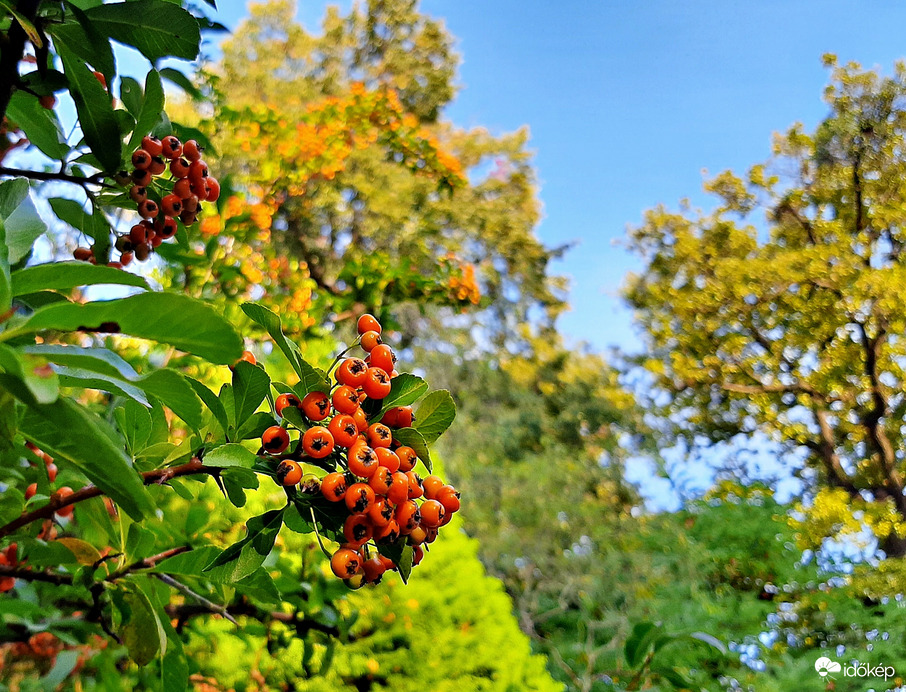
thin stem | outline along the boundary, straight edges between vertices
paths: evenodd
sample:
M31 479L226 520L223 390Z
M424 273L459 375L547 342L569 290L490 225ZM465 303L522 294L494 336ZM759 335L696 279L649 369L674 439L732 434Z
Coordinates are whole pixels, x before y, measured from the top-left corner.
M238 625L238 623L232 615L227 611L226 607L217 604L194 592L187 586L168 575L162 574L153 574L156 578L196 601L208 610L222 616L234 624Z
M61 172L52 172L38 171L0 166L0 176L15 176L44 181L60 181L78 184L84 187L91 185L109 188L117 187L106 183L102 179L102 174L97 174L86 178L72 175Z

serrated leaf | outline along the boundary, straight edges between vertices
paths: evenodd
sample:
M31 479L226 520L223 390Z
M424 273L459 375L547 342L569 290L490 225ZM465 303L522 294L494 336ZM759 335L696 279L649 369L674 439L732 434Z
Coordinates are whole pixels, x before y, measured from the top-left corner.
M283 516L286 506L249 519L246 526L247 534L245 538L224 550L203 570L206 574L213 572L209 578L214 579L223 579L228 583L238 581L248 576L260 567L270 553L283 522Z
M136 48L153 63L163 58L171 56L193 61L198 55L200 40L200 33L197 21L190 13L178 5L154 0L136 0L131 2L104 4L87 10L86 14L102 33L116 41Z
M63 65L64 72L70 84L70 91L76 106L79 122L85 141L106 172L113 174L119 169L122 158L122 143L110 96L86 64L63 45L57 45L58 53Z
M155 69L148 71L145 82L144 94L140 111L136 118L136 122L133 133L129 141L128 150L131 151L139 145L143 137L150 133L161 118L161 114L164 108L165 98L160 75Z
M18 90L12 95L6 114L9 120L22 128L29 142L51 159L60 160L66 157L70 149L55 111L43 107L35 96Z
M145 293L121 299L80 304L53 304L35 311L27 321L16 328L15 333L30 333L49 329L67 331L82 329L96 329L106 323L115 323L121 333L165 343L204 358L213 363L225 364L234 362L242 352L242 340L224 319L206 304L183 295L168 293Z
M208 466L217 467L238 467L250 469L254 466L257 461L257 456L242 445L237 443L229 443L220 446L210 451L204 456L203 463Z
M455 418L456 412L455 404L448 390L437 390L427 395L415 413L415 420L413 425L421 434L427 444L434 443L449 427Z
M140 477L130 465L122 449L112 441L117 435L105 421L68 399L63 398L52 404L27 407L20 421L19 429L25 438L60 461L68 462L79 469L85 476L118 504L133 518L138 520L147 514L153 513L153 505Z
M234 366L232 378L232 389L234 405L232 424L234 429L238 429L258 408L264 400L268 392L270 384L270 379L262 367L241 360Z
M11 273L11 280L13 297L44 290L67 290L81 286L105 284L125 285L148 289L148 284L143 278L117 268L80 262L55 262L31 266Z
M299 378L299 382L294 389L299 394L300 398L313 391L321 391L328 392L330 388L326 373L313 367L302 358L298 346L287 338L282 330L282 325L280 317L265 307L254 303L244 303L240 307L247 316L265 329L288 360Z
M419 431L413 428L402 428L393 430L393 438L405 446L411 447L415 452L418 457L424 464L429 473L433 473L433 464L430 455L427 443Z
M391 389L389 393L382 401L380 411L371 418L378 420L391 408L412 405L428 391L428 384L421 378L409 373L403 373L391 379Z
M126 401L123 406L117 408L113 413L120 431L124 436L129 453L134 457L145 448L151 433L152 422L151 415L147 408L134 401Z

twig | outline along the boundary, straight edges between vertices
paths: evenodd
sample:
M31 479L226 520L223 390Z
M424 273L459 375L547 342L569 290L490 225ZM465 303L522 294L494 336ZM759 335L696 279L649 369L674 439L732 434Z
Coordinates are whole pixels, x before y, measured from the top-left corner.
M18 176L36 180L47 181L60 181L78 184L84 187L90 185L94 185L109 188L115 188L115 186L108 184L101 179L103 176L99 174L87 177L76 176L60 172L52 172L38 171L0 166L0 176Z
M154 574L153 576L189 597L193 599L210 611L220 615L234 624L238 625L238 623L232 615L227 611L226 607L216 604L191 590L190 588L168 575L162 574Z
M145 569L150 569L154 567L160 562L166 559L192 550L191 546L179 546L150 557L139 560L112 573L106 578L106 581L113 581L129 573Z

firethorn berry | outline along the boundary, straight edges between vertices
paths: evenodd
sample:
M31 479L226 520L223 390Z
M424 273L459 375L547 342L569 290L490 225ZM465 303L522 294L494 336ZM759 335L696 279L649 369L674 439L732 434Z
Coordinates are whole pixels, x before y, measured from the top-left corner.
M201 181L209 176L209 170L206 162L200 159L190 162L188 175L192 182Z
M346 385L354 388L361 386L364 382L367 374L368 368L364 361L358 358L346 358L337 369L336 376L337 381L342 385Z
M371 352L375 346L380 345L382 342L380 333L376 331L368 331L361 335L361 342L360 342L362 349L367 352Z
M392 473L394 473L400 470L400 461L398 456L394 452L387 448L381 447L375 447L375 453L378 459L380 466L387 469Z
M330 414L331 410L330 401L325 393L320 391L313 391L308 394L302 399L301 408L306 417L315 422L323 420Z
M335 444L333 437L327 428L320 426L314 426L305 432L302 439L302 447L305 454L316 459L320 459L328 456L333 452Z
M413 567L414 567L420 564L424 556L424 550L421 545L417 545L414 549L413 554Z
M400 528L398 524L395 520L391 520L388 524L375 530L374 537L377 542L386 543L391 543L396 542L400 535Z
M424 542L427 536L427 532L425 528L419 525L419 526L412 530L408 536L407 544L414 546L417 546Z
M133 262L134 256L132 252L122 252L120 258L120 264L124 267L128 266Z
M374 448L389 448L392 437L392 433L388 427L380 423L374 423L367 430L367 436L369 444Z
M332 435L336 444L347 448L353 445L358 435L358 429L355 421L353 417L346 414L339 414L332 419L328 425L328 429Z
M147 199L147 187L143 186L135 185L130 188L129 195L132 200L137 203L141 203Z
M51 497L51 502L58 502L73 494L73 490L69 486L65 486L58 489ZM68 517L72 515L75 509L73 505L69 505L56 510L55 514L60 517Z
M184 225L188 226L192 226L197 220L197 213L184 210L180 215L180 219Z
M133 245L138 245L147 241L147 232L148 230L146 226L140 224L136 224L130 229L129 238Z
M180 157L183 151L183 147L179 139L173 135L169 135L161 140L162 149L161 154L168 159L174 159Z
M435 528L439 526L445 517L447 512L443 505L438 500L429 499L422 503L420 509L422 525L429 528Z
M177 233L177 224L175 220L172 216L164 216L162 222L159 216L158 219L158 223L156 226L156 234L155 241L158 236L162 240L171 238Z
M388 499L396 506L408 500L409 484L409 480L407 476L400 472L394 472L392 478L391 486L387 494Z
M170 163L170 172L173 177L179 180L186 180L186 188L191 189L191 181L188 180L190 165L189 161L183 158L174 158Z
M161 201L160 207L165 215L172 216L178 216L182 211L182 200L177 194L170 194L163 197Z
M137 149L132 155L131 159L133 167L140 170L145 170L149 168L152 158L151 154L143 149Z
M450 514L454 513L459 510L461 506L460 495L453 486L445 485L437 492L436 499L438 501L443 505L446 511Z
M49 482L54 483L57 477L58 469L55 464L52 463L46 466L46 470L48 475Z
M273 454L280 454L289 446L289 436L287 430L279 426L271 426L265 430L262 436L262 445L267 452Z
M206 201L215 202L219 199L221 191L221 185L217 179L209 176L205 182L207 192Z
M185 142L183 146L183 156L190 161L196 161L200 159L202 154L202 149L196 140L190 139Z
M286 393L278 396L275 402L275 410L277 415L282 417L283 410L287 407L293 407L298 408L301 406L301 402L295 394L290 393Z
M410 533L418 526L421 519L419 507L413 500L407 500L397 505L394 515L394 519L397 523L400 529L400 534L405 535Z
M346 492L344 498L346 506L351 512L358 513L367 513L369 509L374 503L376 499L375 494L371 487L364 483L358 482L349 487Z
M362 513L349 515L344 523L343 530L343 534L346 540L350 543L361 546L372 538L373 529L371 522L367 515Z
M183 201L183 206L184 212L194 213L199 210L199 199L195 194L191 194L191 189L189 196L185 197Z
M163 149L161 140L155 136L149 134L142 139L141 148L147 152L152 156L158 156L162 154Z
M387 396L390 392L391 386L390 377L384 370L374 367L370 367L367 371L365 380L362 386L365 393L369 398L379 400Z
M301 479L303 475L303 471L301 465L295 461L286 459L280 462L275 472L278 481L281 485L288 486L296 485Z
M423 496L424 493L421 484L421 480L415 472L410 470L411 471L405 472L409 482L408 495L409 499L417 499Z
M207 198L208 190L205 179L201 178L190 178L190 189L193 195L197 196L200 200L204 200Z
M335 390L331 399L334 408L341 413L354 416L356 412L360 409L359 400L359 396L351 386L346 385L342 385Z
M383 466L382 466L377 468L369 480L369 484L377 495L386 495L390 490L392 483L392 472Z
M415 451L411 447L405 446L400 446L395 451L400 461L400 470L404 472L409 472L414 468L417 462L418 458Z
M357 330L360 335L370 331L373 331L382 334L382 327L376 318L373 315L365 313L357 320Z
M89 261L93 256L92 249L83 247L79 247L74 250L73 255L74 259L81 261Z
M425 497L428 499L434 499L437 493L445 484L437 475L429 475L422 480L422 486L424 490Z
M386 344L379 344L370 352L370 365L381 369L388 373L393 372L396 358L390 346Z
M93 74L95 77L105 90L107 89L107 81L105 75L99 71L93 71Z
M348 579L354 576L360 571L362 564L361 555L356 551L345 548L342 548L335 552L331 559L331 569L335 576L342 579Z
M163 158L159 156L155 157L152 157L148 170L152 175L159 175L165 172L167 166Z
M30 499L36 495L37 491L37 483L32 483L26 488L24 496L26 501Z
M56 97L52 94L47 95L43 95L39 97L39 104L44 108L48 110L52 110L55 106L57 102Z
M146 243L142 243L135 246L134 250L135 258L139 261L145 261L149 256L151 252L151 245Z
M132 181L139 186L146 187L151 183L152 175L148 169L135 169L131 175Z
M379 467L378 459L374 451L365 444L360 445L354 445L350 449L347 456L347 460L349 471L361 478L371 478L375 473Z
M373 557L364 562L363 566L364 582L370 584L375 584L379 583L383 575L386 571L386 567L379 557Z
M257 361L253 353L247 350L244 350L237 362L242 361L248 362L253 365L257 365Z
M352 415L356 423L357 428L360 433L367 431L368 423L367 414L365 414L364 410L359 407Z
M190 181L186 178L183 178L176 181L173 188L173 193L180 197L180 199L185 200L191 195ZM193 212L196 209L192 209ZM196 204L197 206L197 199Z
M369 509L367 515L375 528L386 526L393 519L394 511L394 506L389 503L385 497L377 497L375 501Z
M141 217L149 219L157 217L159 210L157 203L149 199L147 199L138 204L138 212Z
M323 496L330 501L337 502L343 499L347 492L347 483L344 474L337 472L327 474L321 481L320 489Z

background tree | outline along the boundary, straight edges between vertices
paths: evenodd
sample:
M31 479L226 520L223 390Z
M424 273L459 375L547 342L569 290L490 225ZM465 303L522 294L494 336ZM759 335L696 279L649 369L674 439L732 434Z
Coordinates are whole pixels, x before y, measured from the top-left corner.
M769 166L754 166L744 180L727 171L705 185L720 201L712 212L652 210L631 234L631 246L645 261L644 271L631 278L625 293L646 336L646 353L640 360L670 401L664 412L675 440L720 442L761 431L775 441L789 460L797 449L806 454L806 467L799 474L813 492L842 492L851 513L859 511L891 555L902 555L906 549L906 498L904 494L903 379L904 331L902 229L904 160L900 154L906 132L906 69L901 63L890 78L852 66L836 67L825 96L831 113L811 135L797 125L774 141L775 158ZM829 522L822 533L835 533Z

